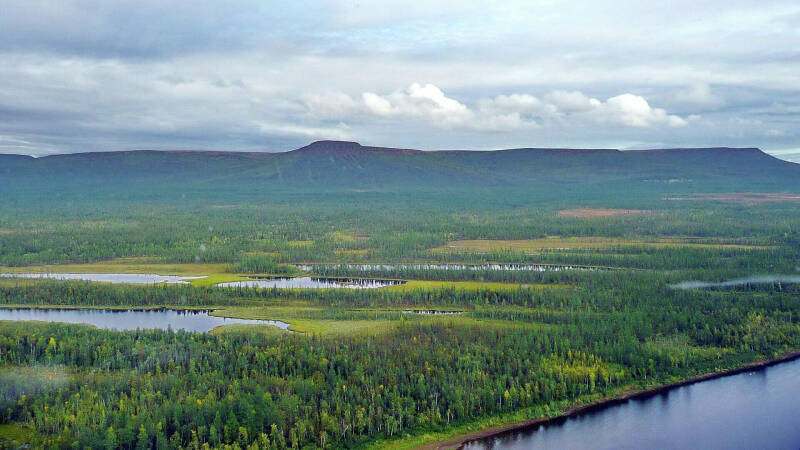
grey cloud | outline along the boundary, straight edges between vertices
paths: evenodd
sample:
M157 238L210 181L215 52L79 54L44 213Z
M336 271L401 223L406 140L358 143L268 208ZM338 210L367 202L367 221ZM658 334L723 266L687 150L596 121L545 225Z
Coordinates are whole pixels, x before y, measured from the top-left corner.
M800 37L796 32L800 5L790 0L707 2L680 0L668 3L511 1L491 3L468 0L455 9L445 0L430 1L425 8L409 8L406 2L356 3L332 0L278 4L247 0L227 2L181 0L167 4L153 0L113 2L94 0L13 0L4 2L0 16L0 152L40 153L138 148L192 148L254 150L284 150L318 138L347 138L374 144L434 148L491 148L521 146L643 147L705 145L759 146L768 149L800 148L797 111L800 107L800 60L796 58ZM371 109L364 100L364 93L373 93ZM411 84L419 82L419 93L409 93Z
M70 0L55 2L44 0L6 1L0 20L0 49L8 51L31 51L97 57L120 57L149 58L213 48L237 48L247 44L252 35L249 31L260 27L257 18L261 15L257 2L245 1L218 2L214 1L181 1L162 2L153 0L110 2L99 0Z

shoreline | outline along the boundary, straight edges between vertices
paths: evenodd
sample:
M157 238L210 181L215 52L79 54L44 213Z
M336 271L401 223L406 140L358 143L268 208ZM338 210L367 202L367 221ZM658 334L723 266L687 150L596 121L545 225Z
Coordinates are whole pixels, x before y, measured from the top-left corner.
M674 382L654 387L625 392L613 397L579 406L570 407L557 416L543 417L489 428L456 436L443 441L434 442L417 447L420 450L458 450L463 448L468 442L495 437L511 432L536 427L553 423L590 412L599 410L626 402L632 399L649 397L680 387L747 372L757 371L778 364L800 359L800 350L796 350L775 358L753 362L738 368L723 370L704 374L681 381Z
M1 304L0 309L52 309L56 310L60 309L69 310L99 310L122 311L145 311L164 310L187 311L206 311L211 312L224 309L231 306L204 306L190 305L186 306L164 305L146 305L138 306L116 305L105 306L91 305L73 305L47 304L43 305L33 304Z

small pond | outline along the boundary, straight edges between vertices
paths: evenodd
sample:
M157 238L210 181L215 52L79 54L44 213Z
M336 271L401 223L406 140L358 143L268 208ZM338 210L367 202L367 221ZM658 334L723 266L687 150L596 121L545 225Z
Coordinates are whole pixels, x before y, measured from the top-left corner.
M372 289L401 284L405 282L396 280L356 279L326 278L322 277L275 277L277 278L259 279L222 283L215 285L221 287L256 287L256 288L317 289L343 288L350 289Z
M73 309L24 308L0 308L0 320L21 321L37 321L90 324L99 328L117 330L154 329L163 329L184 330L194 332L207 332L219 326L235 324L257 324L275 326L288 331L289 324L281 321L245 319L220 317L209 315L210 311L158 309L146 310Z
M157 284L161 283L176 284L187 284L188 280L205 278L205 276L185 277L170 275L144 274L106 273L0 273L0 277L9 278L24 278L66 280L79 280L99 282L141 284Z

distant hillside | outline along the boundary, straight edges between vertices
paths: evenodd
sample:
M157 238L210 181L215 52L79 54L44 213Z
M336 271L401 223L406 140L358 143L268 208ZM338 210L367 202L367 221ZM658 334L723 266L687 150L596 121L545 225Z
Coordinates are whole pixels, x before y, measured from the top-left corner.
M136 151L68 154L34 158L16 155L0 155L0 187L8 195L39 195L95 192L128 196L140 193L158 197L183 192L248 195L276 192L323 192L370 190L394 192L437 189L480 190L500 188L528 192L558 189L571 190L592 190L600 186L629 191L659 189L673 191L800 191L800 165L779 160L755 148L714 148L623 151L612 149L539 149L527 148L492 151L426 151L362 146L356 142L319 141L296 150L280 153L203 152L199 151Z

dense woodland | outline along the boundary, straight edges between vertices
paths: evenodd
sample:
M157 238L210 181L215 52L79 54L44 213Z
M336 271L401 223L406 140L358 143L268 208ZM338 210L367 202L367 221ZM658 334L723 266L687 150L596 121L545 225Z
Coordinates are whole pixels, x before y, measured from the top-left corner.
M611 167L581 184L550 179L530 181L513 170L519 160L533 171L567 173L558 160L516 152L510 160L488 160L492 155L472 155L466 172L426 182L447 172L443 167L408 166L393 176L392 154L361 165L384 172L357 184L358 167L345 179L318 171L331 169L324 154L309 166L284 166L280 180L261 178L246 155L232 158L216 184L205 183L207 166L200 158L186 173L170 173L175 155L163 155L164 172L114 171L113 158L131 158L124 163L149 167L147 154L109 156L61 175L66 160L20 161L0 183L11 194L0 197L0 271L49 271L42 264L108 264L112 271L130 261L157 269L164 264L181 264L226 275L363 277L408 281L392 288L315 290L228 288L193 284L144 286L0 277L0 307L185 308L227 309L236 316L276 319L308 327L294 334L263 326L224 329L206 334L167 330L109 331L81 325L0 322L0 447L27 442L35 448L340 448L391 447L431 431L445 432L496 417L516 420L557 414L571 405L800 351L800 289L797 283L756 283L708 289L677 289L673 284L691 280L715 282L760 275L800 276L800 207L792 202L723 202L669 199L698 192L754 191L768 187L775 192L798 192L796 168L779 165L776 178L748 178L731 162L725 175L703 178L692 159L684 172L653 179L664 162L656 159L630 173ZM347 266L368 263L541 264L580 266L572 269L532 271L499 269ZM640 213L605 217L569 217L558 212L575 207L629 208ZM465 240L520 240L482 250L453 244ZM460 311L454 316L413 316L402 310ZM582 170L568 178L575 181L608 155L570 167ZM565 244L538 246L521 241L564 238ZM96 189L108 181L104 171L125 174L106 189ZM497 178L472 181L485 167L497 171ZM380 176L392 177L396 184L379 185ZM351 156L333 156L337 165Z

